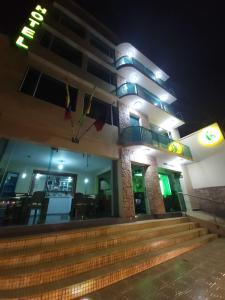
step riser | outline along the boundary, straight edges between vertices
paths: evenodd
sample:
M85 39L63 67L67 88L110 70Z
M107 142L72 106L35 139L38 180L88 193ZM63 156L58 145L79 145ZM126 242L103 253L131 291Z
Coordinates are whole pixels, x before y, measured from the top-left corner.
M210 237L205 240L200 242L196 242L191 245L181 247L175 250L169 251L155 257L150 258L143 263L139 264L135 264L122 269L119 269L113 272L94 278L90 280L69 286L65 288L43 293L36 296L32 296L9 298L6 297L4 300L65 300L69 300L76 299L80 297L103 288L127 278L151 268L187 252L191 251L202 246L215 238L216 237Z
M23 249L31 247L35 247L38 246L43 247L56 244L62 242L66 242L74 240L80 240L98 237L101 236L106 236L122 232L134 231L139 229L152 228L169 225L173 225L182 223L190 221L187 218L179 218L181 219L161 220L151 221L147 222L131 223L111 226L101 227L94 229L79 231L79 230L71 232L69 231L65 233L60 233L53 235L50 234L32 238L26 237L23 239L19 239L0 240L0 249Z
M35 273L15 276L11 276L0 278L0 290L9 289L19 288L26 287L36 285L43 283L52 282L75 275L108 265L133 257L144 254L150 251L156 251L160 249L174 245L179 243L193 239L202 235L206 234L206 229L199 229L198 231L192 232L184 232L182 235L168 239L163 239L159 242L153 243L150 242L145 244L138 247L133 248L120 251L116 251L115 253L111 254L94 257L89 260L67 266L60 267L56 269L51 269L46 271Z
M100 249L112 248L113 247L125 244L130 242L139 241L146 239L154 238L159 236L171 234L176 232L176 233L193 229L199 226L195 223L186 223L170 228L165 228L152 231L147 231L141 235L137 232L129 235L116 238L113 238L95 243L90 241L90 244L73 245L67 248L50 251L44 252L42 248L38 253L30 255L29 254L23 255L15 255L7 257L0 257L0 267L14 267L22 265L32 265L44 262L48 262L54 259L59 259L77 254L83 254Z

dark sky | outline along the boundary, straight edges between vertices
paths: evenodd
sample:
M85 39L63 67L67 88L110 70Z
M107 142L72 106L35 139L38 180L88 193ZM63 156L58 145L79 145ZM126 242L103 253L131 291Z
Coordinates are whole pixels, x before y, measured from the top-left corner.
M85 8L117 34L122 42L129 42L171 76L167 84L175 90L178 100L174 105L176 110L181 111L187 124L181 127L181 134L185 135L217 120L225 130L225 106L224 102L225 72L225 20L222 2L218 0L208 2L200 0L181 1L143 0L136 1L120 0L109 1L97 0L76 0L79 4ZM0 25L7 31L12 31L23 20L27 10L37 1L29 0L12 1L8 0L9 4L16 3L16 8L8 14L5 23Z

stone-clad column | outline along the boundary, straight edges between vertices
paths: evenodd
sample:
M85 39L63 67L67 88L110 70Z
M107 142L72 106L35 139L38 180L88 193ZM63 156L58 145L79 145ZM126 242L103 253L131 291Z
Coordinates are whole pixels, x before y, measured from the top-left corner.
M145 174L145 180L147 197L149 201L150 209L152 214L164 214L165 212L165 208L162 193L161 195L159 180L157 169L157 163L155 158L151 157L149 166L147 166Z
M122 188L121 194L122 194L120 206L120 216L122 217L129 218L134 217L135 213L134 203L134 199L132 185L132 174L130 157L130 153L129 149L125 148L122 148L121 151L120 155L121 171L121 190Z

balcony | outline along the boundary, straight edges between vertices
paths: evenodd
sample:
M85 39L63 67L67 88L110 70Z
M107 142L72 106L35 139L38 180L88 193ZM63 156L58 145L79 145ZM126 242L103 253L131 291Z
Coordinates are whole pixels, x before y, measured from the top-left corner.
M118 98L120 98L131 95L136 95L145 100L149 103L172 115L178 119L183 121L183 118L180 112L175 112L171 107L171 106L163 102L158 98L150 92L145 89L137 84L131 83L124 83L124 84L117 88L117 89L116 93Z
M119 69L126 66L131 66L135 68L147 77L152 80L169 93L176 97L176 96L173 90L166 87L164 81L161 80L156 78L155 74L150 70L147 68L137 60L134 58L127 56L121 56L116 62L116 68Z
M119 141L120 145L126 146L143 145L147 146L173 154L187 159L192 160L192 155L189 147L177 141L175 141L166 136L163 135L146 128L139 126L131 126L124 129L123 130L120 135Z

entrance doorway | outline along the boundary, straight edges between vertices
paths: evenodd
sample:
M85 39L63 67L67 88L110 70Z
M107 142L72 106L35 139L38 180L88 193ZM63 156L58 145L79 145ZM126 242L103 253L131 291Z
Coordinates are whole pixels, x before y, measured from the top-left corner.
M132 165L132 182L134 198L135 210L135 214L146 214L146 202L145 183L145 171L144 166L134 165Z
M183 196L179 193L182 192L182 191L179 179L180 179L181 173L166 169L160 168L159 171L159 180L161 192L164 200L164 203L166 212L178 212L185 211L186 209L185 202Z

